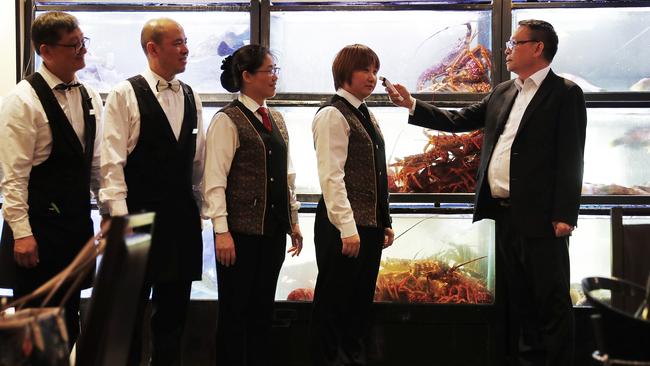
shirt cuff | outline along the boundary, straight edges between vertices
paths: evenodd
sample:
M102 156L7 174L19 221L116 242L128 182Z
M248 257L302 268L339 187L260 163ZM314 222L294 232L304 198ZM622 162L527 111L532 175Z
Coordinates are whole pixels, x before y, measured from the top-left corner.
M9 223L13 234L14 239L19 239L27 237L33 235L30 223L28 218Z
M125 200L111 200L113 201L107 201L111 216L123 216L128 215L128 208Z
M411 96L411 101L412 105L409 109L409 115L412 116L413 116L415 111L416 105L416 100L415 98Z
M221 216L212 219L213 229L214 233L224 233L229 231L228 226L227 220L227 216Z
M351 221L351 222L343 224L341 224L338 228L341 233L341 238L344 238L352 236L358 234L356 225L355 221Z

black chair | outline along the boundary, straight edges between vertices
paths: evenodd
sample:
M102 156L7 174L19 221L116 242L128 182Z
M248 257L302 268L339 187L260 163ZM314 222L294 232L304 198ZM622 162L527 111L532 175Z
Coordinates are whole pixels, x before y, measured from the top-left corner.
M153 212L125 217L113 217L107 237L106 248L95 281L88 311L77 347L76 366L117 366L126 365L132 336L138 302L145 278L154 217ZM128 227L133 230L125 231Z
M614 278L589 277L582 280L583 291L589 302L595 309L595 313L592 318L597 348L592 357L605 365L650 365L650 308L648 303L650 296L650 277L648 281L647 289L628 281Z
M612 265L612 277L624 279L640 285L644 285L650 272L650 223L624 223L624 216L646 217L650 216L650 209L646 208L630 207L632 208L614 207L611 210Z

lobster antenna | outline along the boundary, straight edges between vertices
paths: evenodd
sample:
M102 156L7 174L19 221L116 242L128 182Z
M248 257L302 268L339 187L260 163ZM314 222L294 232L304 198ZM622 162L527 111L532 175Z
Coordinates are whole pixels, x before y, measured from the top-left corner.
M487 258L487 256L483 256L481 257L475 258L457 265L453 266L451 270L454 270L459 268L463 266L471 263L482 259Z

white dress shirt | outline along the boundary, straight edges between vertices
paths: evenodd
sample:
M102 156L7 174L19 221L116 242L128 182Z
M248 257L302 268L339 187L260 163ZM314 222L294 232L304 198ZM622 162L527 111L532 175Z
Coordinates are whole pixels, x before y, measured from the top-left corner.
M320 110L316 115L312 125L312 129L317 160L319 179L324 201L326 205L329 220L340 232L343 239L357 234L357 229L350 203L347 196L347 192L344 180L345 174L344 170L347 158L350 132L350 126L341 112L333 106L329 106ZM354 107L358 109L364 103L346 90L341 88L335 93L344 98Z
M128 210L126 202L127 190L124 174L124 170L128 156L136 147L140 134L140 113L136 96L131 84L128 80L120 83L111 91L106 100L104 120L104 137L101 153L101 169L102 183L99 195L101 201L107 203L111 216L120 216L128 214ZM165 83L168 82L148 68L142 74L163 110L177 139L179 138L184 116L184 97L182 88L175 92L169 88L157 92L156 86L158 82ZM202 120L202 105L199 95L194 91L197 117L197 129L196 152L194 157L192 182L197 205L201 206L200 184L202 179L205 138Z
M34 89L26 80L22 80L4 100L0 114L0 160L4 174L2 181L2 191L4 196L3 209L3 217L9 224L16 239L32 235L28 214L28 184L32 167L39 165L48 159L52 148L52 134L46 113ZM52 91L84 148L84 119L81 101L81 93L79 88L71 88L67 90L54 90L55 86L63 82L43 64L38 71ZM100 95L89 87L85 86L91 98L96 121L94 152L91 168L90 189L96 199L99 187L100 147L102 136L102 123L101 119L102 103ZM75 75L73 83L79 82ZM104 208L100 205L100 211L104 213Z
M499 198L508 198L510 195L510 170L511 148L523 116L530 102L538 91L539 87L550 71L550 65L533 74L523 82L518 77L514 82L519 92L516 97L503 131L496 144L488 168L488 181L492 196Z
M204 199L202 209L202 216L207 219L211 219L216 233L228 232L226 195L227 179L236 151L240 145L237 128L229 116L222 112L218 112L213 118L207 132L207 138L205 164L205 171L203 179L203 193ZM290 200L291 220L293 224L298 223L298 211L300 204L297 200L295 190L295 172L289 151L289 146L287 146L287 180ZM261 106L252 99L244 94L240 94L237 99L257 117L257 122L262 125L262 117L257 111ZM267 107L265 102L262 107Z

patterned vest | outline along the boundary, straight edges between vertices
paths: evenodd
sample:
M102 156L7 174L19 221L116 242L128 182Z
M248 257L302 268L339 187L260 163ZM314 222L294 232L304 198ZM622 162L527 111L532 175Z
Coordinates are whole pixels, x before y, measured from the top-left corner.
M234 122L238 132L239 144L232 162L227 181L226 198L229 230L243 234L256 235L272 235L277 229L289 233L291 224L290 220L289 193L287 181L287 155L289 139L283 117L276 110L270 110L270 114L273 131L269 132L258 122L254 114L239 101L234 101L221 110Z
M332 98L330 105L338 109L343 115L349 125L350 131L344 181L356 224L365 227L391 227L391 222L389 214L384 139L374 115L370 113L371 123L364 123L364 118L362 114L342 97L337 95Z

